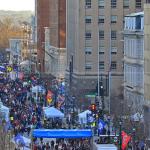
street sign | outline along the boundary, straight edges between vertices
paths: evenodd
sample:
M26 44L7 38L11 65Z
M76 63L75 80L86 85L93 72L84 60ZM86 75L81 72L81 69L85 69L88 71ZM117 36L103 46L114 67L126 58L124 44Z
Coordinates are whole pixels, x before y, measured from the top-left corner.
M94 94L88 94L90 95L85 95L85 97L91 98L95 98L96 95Z

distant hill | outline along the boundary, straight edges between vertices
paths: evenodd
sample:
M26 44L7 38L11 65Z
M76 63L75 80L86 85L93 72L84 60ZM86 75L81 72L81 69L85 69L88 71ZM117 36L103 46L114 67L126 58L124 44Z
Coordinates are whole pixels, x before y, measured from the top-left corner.
M11 19L15 22L13 23L19 24L17 23L22 22L26 21L30 23L31 21L31 16L35 15L34 14L34 12L30 11L8 11L0 10L0 20L2 20L7 17L8 18L13 18Z

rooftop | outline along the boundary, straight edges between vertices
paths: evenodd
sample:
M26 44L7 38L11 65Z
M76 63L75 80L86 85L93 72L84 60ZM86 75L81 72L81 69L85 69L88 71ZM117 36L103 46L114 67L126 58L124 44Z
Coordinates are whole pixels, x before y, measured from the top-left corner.
M128 15L124 16L127 17L131 17L140 16L144 16L144 12L138 12L136 13L132 13Z

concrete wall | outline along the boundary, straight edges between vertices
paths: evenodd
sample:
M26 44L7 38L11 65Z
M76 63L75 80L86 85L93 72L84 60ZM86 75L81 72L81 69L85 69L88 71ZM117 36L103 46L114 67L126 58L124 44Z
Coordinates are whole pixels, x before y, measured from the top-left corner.
M144 68L145 66L144 75L144 92L145 104L146 102L144 109L144 113L145 129L145 133L147 137L147 139L150 139L150 118L149 120L150 112L150 41L149 43L150 39L150 18L149 20L150 16L150 4L145 4L144 7L144 20L145 24L144 31L144 50L145 48L144 55ZM148 141L149 145L149 149L150 147L150 140L148 140L149 142Z
M114 97L121 95L123 91L117 89L122 89L123 77L123 47L122 36L121 31L123 31L123 19L124 15L138 11L142 11L144 1L142 1L142 9L135 9L135 1L130 1L130 8L126 9L123 9L123 1L119 0L117 2L117 6L115 9L111 9L110 2L112 1L105 1L105 9L98 9L98 1L92 0L91 8L87 9L85 6L85 1L75 0L68 0L67 3L67 70L66 74L67 74L69 79L69 64L73 57L73 79L76 84L76 89L81 89L85 92L85 89L94 90L97 81L98 63L98 56L99 46L104 46L104 54L100 54L100 61L104 61L105 66L105 70L100 70L100 74L104 75L107 74L110 69L109 55L111 46L117 47L117 53L111 55L112 61L116 61L117 65L117 69L112 70L112 88L111 95L114 95ZM111 30L117 30L117 40L110 40L110 34ZM104 30L105 36L104 40L100 40L98 43L99 30ZM91 31L93 37L89 40L85 40L85 35L86 31ZM99 15L105 15L105 20L104 24L98 24ZM111 15L117 15L117 23L112 23L110 29ZM92 16L92 24L86 24L85 22L85 16ZM92 54L85 54L85 47L92 47ZM89 62L93 65L91 70L86 70L85 67L86 63L90 63ZM81 85L82 82L85 82L84 86ZM94 81L90 84L93 79ZM78 95L81 92L77 93Z

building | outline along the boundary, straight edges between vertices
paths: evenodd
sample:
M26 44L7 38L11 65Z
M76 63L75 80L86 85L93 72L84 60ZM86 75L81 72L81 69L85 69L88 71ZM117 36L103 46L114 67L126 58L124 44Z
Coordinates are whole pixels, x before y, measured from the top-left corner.
M5 50L8 52L9 52L9 64L14 64L19 65L21 63L22 59L21 54L22 48L23 42L22 44L22 39L17 38L13 39L9 39L9 48Z
M133 111L130 113L142 113L144 102L144 12L141 12L137 13L133 13L129 15L125 16L124 36L124 99L126 100L127 104L127 106Z
M37 55L39 67L38 67L41 72L43 72L45 71L44 67L45 69L45 27L48 27L50 30L50 40L51 38L50 44L55 47L58 48L66 48L66 0L37 0L36 3L36 13L35 13L37 16L36 21L37 19Z
M66 61L66 48L61 48L52 46L50 42L51 41L50 34L51 36L51 31L49 27L45 27L45 74L49 74L49 72L52 76L57 78L58 79L64 79L65 77Z
M100 74L100 81L102 78L105 92L108 96L109 91L111 91L111 97L113 97L113 101L111 105L112 109L120 105L121 104L116 101L121 99L123 90L122 84L123 82L123 61L122 63L123 55L123 44L122 35L121 31L123 31L124 23L123 19L125 15L143 10L143 0L106 0L82 0L84 1L76 0L68 0L67 3L67 69L66 74L69 84L69 79L71 79L72 88L73 94L79 97L87 93L87 92L94 91L98 82L98 74ZM110 80L107 79L110 78Z
M150 38L150 18L149 20L150 16L150 1L148 0L147 1L147 2L144 6L144 97L145 101L144 110L145 129L145 132L149 146L150 149L150 66L149 68L150 62L150 42L149 44Z

